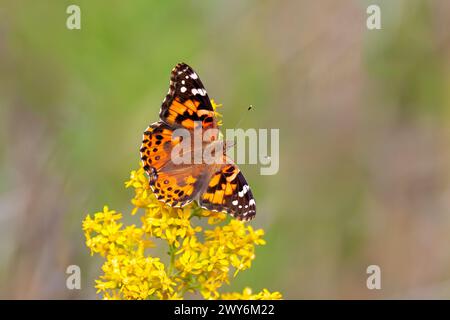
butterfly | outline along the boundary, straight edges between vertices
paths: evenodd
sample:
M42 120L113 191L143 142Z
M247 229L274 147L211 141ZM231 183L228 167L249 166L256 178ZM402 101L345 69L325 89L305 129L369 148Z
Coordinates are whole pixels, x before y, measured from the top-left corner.
M214 109L206 91L198 75L191 67L184 63L179 63L172 69L169 90L162 104L159 115L160 121L153 123L145 130L140 151L142 164L149 177L149 183L152 190L158 200L171 207L182 207L196 200L201 207L210 211L225 212L239 220L247 221L252 219L256 213L255 200L248 184L239 168L227 157L225 148L221 150L220 156L227 160L222 163L178 163L172 159L172 152L183 140L173 135L174 131L181 128L193 134L199 125L203 130L212 129L213 133L200 145L203 151L218 141L218 127Z

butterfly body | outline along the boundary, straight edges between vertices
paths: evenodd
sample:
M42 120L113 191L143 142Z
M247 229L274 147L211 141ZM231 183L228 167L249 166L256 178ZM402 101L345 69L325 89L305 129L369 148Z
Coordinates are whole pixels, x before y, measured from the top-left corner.
M256 212L255 200L246 180L238 167L226 155L226 149L231 146L218 139L219 133L215 112L205 89L198 75L186 64L180 63L172 70L169 91L164 100L160 112L160 121L152 124L145 130L141 150L141 158L144 168L148 174L150 186L158 199L168 205L174 207L182 207L195 200L204 208L211 211L226 212L240 220L250 220L255 216ZM182 129L195 139L189 141L175 134L178 129ZM179 154L185 161L180 163L174 155ZM208 161L204 156L207 152L214 161ZM200 137L195 135L200 131Z

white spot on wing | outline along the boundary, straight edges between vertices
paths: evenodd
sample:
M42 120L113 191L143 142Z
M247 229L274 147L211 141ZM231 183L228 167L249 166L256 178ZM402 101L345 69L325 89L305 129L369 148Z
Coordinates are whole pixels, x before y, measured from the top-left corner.
M201 88L197 89L193 88L191 91L193 95L199 94L200 95L205 96L206 94L206 90Z
M238 192L238 196L241 197L243 197L250 189L248 185L244 185L241 191Z
M183 93L187 91L186 87L182 86L184 87L181 87L180 91Z

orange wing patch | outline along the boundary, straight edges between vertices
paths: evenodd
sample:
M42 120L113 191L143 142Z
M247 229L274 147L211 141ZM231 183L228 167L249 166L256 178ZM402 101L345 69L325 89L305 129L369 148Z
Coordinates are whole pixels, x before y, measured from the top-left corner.
M202 203L210 205L214 210L221 211L226 211L226 208L219 210L219 206L226 204L226 196L232 195L235 191L237 187L236 181L234 181L236 176L239 172L239 170L236 166L232 165L227 165L220 171L214 174L211 179L206 190L201 199Z
M141 148L141 158L144 168L150 177L150 185L157 199L173 207L181 207L191 202L204 184L204 178L208 173L202 165L176 165L171 160L172 149L177 144L181 142L180 137L172 138L173 131L168 125L163 122L157 122L148 127L144 134L143 142Z
M256 210L255 201L252 193L244 177L237 166L232 164L224 165L224 166L211 177L207 188L200 198L200 205L204 208L210 210L227 212L231 215L239 220L249 221L255 216Z
M215 127L214 111L202 109L198 109L200 102L195 99L189 99L182 102L179 98L175 98L170 105L165 113L165 121L169 124L173 125L178 124L187 129L195 129L195 122L201 122L203 128Z
M177 98L172 101L172 103L168 109L166 120L169 124L181 123L182 126L188 129L194 129L194 121L197 117L196 113L199 102L194 100L188 100L183 103Z
M196 186L195 182L198 180L191 176L185 177L181 176L181 177L164 172L160 172L162 173L158 173L156 180L152 183L150 185L158 200L164 202L168 205L174 207L181 207L191 202L193 197L193 195L196 191Z
M148 173L152 167L155 170L159 170L170 160L172 147L180 142L179 138L172 140L172 135L173 131L168 126L161 122L158 122L148 127L143 136L143 141L140 149L143 166Z

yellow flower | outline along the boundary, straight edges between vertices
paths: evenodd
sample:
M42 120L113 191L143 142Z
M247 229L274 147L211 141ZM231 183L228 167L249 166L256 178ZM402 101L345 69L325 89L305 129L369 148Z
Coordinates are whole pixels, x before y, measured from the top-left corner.
M186 276L189 274L197 275L201 273L204 267L204 262L200 262L198 258L198 254L197 252L188 250L189 251L184 251L184 253L177 259L177 263L176 267L180 270L181 274L181 276Z
M255 246L265 245L263 229L255 230L249 225L235 219L229 219L226 213L205 210L192 203L182 208L170 208L158 201L150 189L147 177L142 167L131 172L130 179L124 183L126 188L131 188L135 191L131 202L134 206L131 215L142 212L140 225L131 225L125 226L122 222L122 214L105 206L102 211L86 216L82 224L87 246L92 254L98 254L104 258L102 273L95 282L95 287L104 299L182 299L187 292L200 294L204 299L282 299L279 292L271 293L266 289L254 295L248 287L241 293L219 293L221 288L240 272L250 268L255 257ZM169 252L167 261L156 256L161 250ZM222 118L217 109L220 105L211 100L217 118ZM219 119L218 126L223 123Z
M244 292L240 293L225 293L220 296L220 299L227 300L278 300L282 299L282 296L280 292L273 292L271 293L266 289L256 294L253 294L251 289L247 287L242 291Z
M213 100L215 99L211 99L211 104L215 113L215 117L218 119L217 124L218 126L222 126L223 123L222 118L223 117L222 114L217 111L217 108L219 108L223 106L222 104L218 104Z

